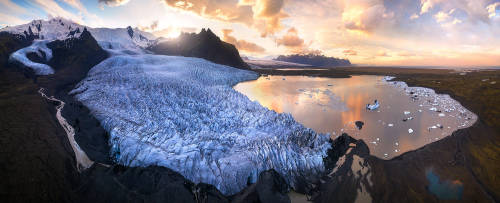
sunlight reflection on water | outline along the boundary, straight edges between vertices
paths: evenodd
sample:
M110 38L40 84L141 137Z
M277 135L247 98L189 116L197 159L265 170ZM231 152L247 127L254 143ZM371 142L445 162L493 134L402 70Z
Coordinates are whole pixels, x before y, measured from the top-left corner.
M345 132L357 139L363 139L368 145L372 154L381 158L389 159L400 154L420 147L449 135L457 129L472 124L476 116L466 110L457 102L450 99L449 103L457 107L449 112L444 112L444 107L436 105L432 94L428 96L420 95L418 99L414 99L405 89L384 81L382 76L354 76L350 78L327 78L300 76L265 76L253 81L244 82L233 87L238 91L248 96L251 100L256 101L268 108L278 112L291 113L295 119L307 127L319 132L330 133L333 138ZM373 111L366 110L366 104L371 103L376 99L380 102L380 108ZM355 121L362 121L366 124L359 131L355 126ZM469 121L465 117L474 118Z

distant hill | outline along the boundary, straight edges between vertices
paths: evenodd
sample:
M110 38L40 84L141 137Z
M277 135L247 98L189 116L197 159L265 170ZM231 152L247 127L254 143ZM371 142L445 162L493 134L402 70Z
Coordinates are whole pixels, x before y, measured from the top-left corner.
M315 54L304 54L306 55L299 54L295 54L293 55L282 55L278 56L275 60L289 62L293 63L306 64L317 67L324 67L345 66L351 66L350 60L346 59L341 59L333 57L328 57L323 55Z
M249 65L242 60L238 51L234 45L224 42L209 29L202 29L201 33L182 33L178 38L160 42L147 48L150 51L156 54L169 55L176 55L180 56L204 58L215 63L226 65L242 69L250 69Z

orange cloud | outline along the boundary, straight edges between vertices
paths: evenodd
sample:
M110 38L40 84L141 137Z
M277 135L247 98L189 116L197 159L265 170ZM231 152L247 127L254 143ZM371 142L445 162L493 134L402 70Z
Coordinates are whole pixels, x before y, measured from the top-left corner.
M286 47L297 48L304 46L304 40L298 36L298 33L296 29L292 27L287 32L282 38L278 38L276 41L278 45L282 45Z
M138 26L139 29L145 31L152 32L150 31L155 31L158 27L159 21L157 21L159 20L155 21L148 25L144 26Z
M191 12L201 16L227 22L236 22L245 24L257 28L261 32L262 36L266 36L268 34L273 34L281 29L281 19L288 17L288 16L283 10L284 0L222 0L224 1L216 0L163 0L167 6L174 8Z
M376 56L383 57L390 57L390 55L385 51L378 51L376 55Z
M349 49L348 50L344 50L343 53L346 55L354 56L357 55L357 51Z
M371 32L384 22L393 18L394 14L393 12L388 12L384 5L384 2L380 0L362 0L364 1L356 0L345 0L342 15L342 20L344 24L344 27L350 30L357 30L365 32Z
M265 51L266 50L262 47L254 43L243 40L238 40L234 37L230 35L233 31L233 30L228 29L224 29L222 30L223 34L223 41L225 41L234 45L235 45L236 48L241 51L255 53L261 53Z

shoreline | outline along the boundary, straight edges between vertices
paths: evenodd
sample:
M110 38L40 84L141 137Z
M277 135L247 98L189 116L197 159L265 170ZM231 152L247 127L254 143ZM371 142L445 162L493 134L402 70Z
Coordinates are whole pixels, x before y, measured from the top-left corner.
M500 95L500 88L495 81L500 81L500 70L476 71L461 73L453 70L441 69L426 69L378 68L374 67L366 68L355 67L324 70L305 70L281 71L275 70L257 71L262 74L295 75L342 78L352 75L367 75L394 76L393 81L403 81L410 87L423 87L432 89L438 94L447 94L455 100L478 116L478 120L471 127L457 130L445 138L426 145L418 149L406 152L389 160L383 160L369 155L364 157L372 167L375 187L368 189L372 195L374 201L387 202L408 198L418 200L438 201L439 200L427 191L424 171L426 167L434 167L436 172L445 179L460 180L467 188L462 196L463 201L472 200L499 201L500 195L500 184L494 181L498 174L500 167L493 159L500 156L500 145L499 120L495 118L500 115L496 106L500 101L493 95ZM341 196L346 193L337 186L323 184L321 194L316 194L314 200L320 202L332 200L347 200ZM392 186L387 182L399 182L401 188L390 197L384 196L385 192L381 188L391 191ZM335 184L348 186L352 184L345 181L340 181ZM404 194L405 187L407 191L416 191L412 194ZM413 174L422 178L409 177L405 174ZM387 171L393 171L390 176ZM442 164L437 160L443 160ZM400 173L404 170L408 173ZM413 185L408 184L413 181Z

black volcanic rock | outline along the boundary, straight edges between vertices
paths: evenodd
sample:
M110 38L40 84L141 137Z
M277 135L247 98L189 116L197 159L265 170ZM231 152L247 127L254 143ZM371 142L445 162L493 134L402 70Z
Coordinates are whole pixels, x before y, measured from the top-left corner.
M274 203L287 203L291 201L288 195L290 188L286 182L275 170L271 169L271 170L260 172L258 180L256 183L250 185L232 198L232 202L251 202Z
M199 34L191 33L182 33L177 39L161 42L148 48L151 51L156 54L169 55L204 58L215 63L226 65L242 69L249 69L249 65L244 62L241 58L238 51L234 45L224 42L209 29L203 29Z
M288 56L282 55L278 56L275 60L288 62L311 65L317 67L325 67L346 66L350 66L351 64L349 60L345 59L341 59L333 57L328 57L323 55L313 54L296 54L292 55L286 55Z

